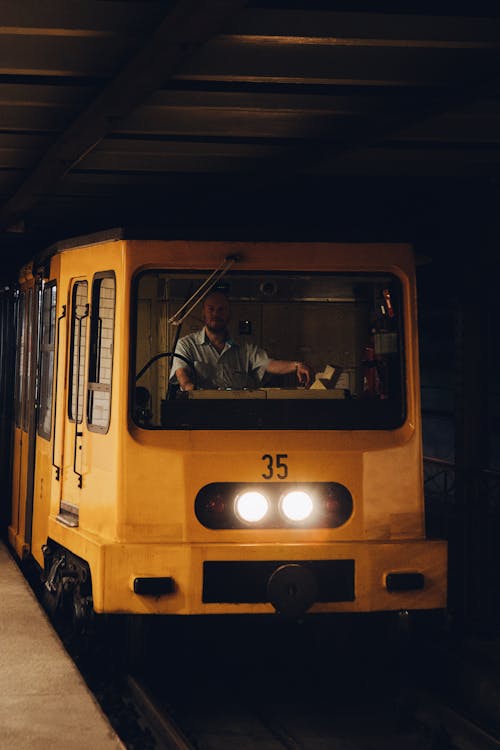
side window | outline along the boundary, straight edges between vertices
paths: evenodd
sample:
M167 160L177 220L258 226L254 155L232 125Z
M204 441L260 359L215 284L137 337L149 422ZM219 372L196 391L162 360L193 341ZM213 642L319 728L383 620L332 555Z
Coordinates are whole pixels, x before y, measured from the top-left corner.
M15 396L15 419L16 427L20 427L21 423L23 396L25 355L26 323L25 307L26 297L24 291L19 294L17 305L17 330L16 353L16 373Z
M68 412L70 420L80 423L83 417L84 380L85 357L87 333L88 309L88 281L77 281L74 285L72 294L70 347L69 395Z
M55 342L56 316L56 281L46 283L43 292L42 315L40 384L38 435L50 440L52 423L52 403L54 368Z
M89 430L104 433L109 429L111 410L111 383L112 373L116 285L114 272L106 272L95 275L93 282L90 345L90 360L89 365L87 418Z

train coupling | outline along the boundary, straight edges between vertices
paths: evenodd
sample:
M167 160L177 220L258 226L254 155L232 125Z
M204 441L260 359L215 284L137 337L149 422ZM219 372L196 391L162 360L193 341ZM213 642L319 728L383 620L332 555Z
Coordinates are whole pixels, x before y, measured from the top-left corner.
M274 570L267 582L267 590L268 598L278 614L291 618L300 617L310 608L317 598L318 588L316 577L313 571L304 565L295 563L288 563L280 566Z

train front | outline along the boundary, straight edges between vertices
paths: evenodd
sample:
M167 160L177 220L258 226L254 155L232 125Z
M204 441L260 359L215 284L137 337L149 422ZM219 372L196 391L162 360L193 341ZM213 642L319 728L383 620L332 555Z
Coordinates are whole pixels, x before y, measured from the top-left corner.
M294 617L306 613L438 609L446 607L446 544L425 538L415 287L412 252L407 246L200 243L133 245L128 254L130 289L130 321L129 414L123 445L122 497L116 518L119 541L107 549L103 610L169 614L279 613ZM250 368L241 356L235 384L209 382L202 352L184 359L195 387L180 389L171 355L186 335L209 347L202 310L206 294L216 289L231 305L227 339L241 353L253 347L275 362L307 363L314 374L308 386L299 381L296 367L285 373Z

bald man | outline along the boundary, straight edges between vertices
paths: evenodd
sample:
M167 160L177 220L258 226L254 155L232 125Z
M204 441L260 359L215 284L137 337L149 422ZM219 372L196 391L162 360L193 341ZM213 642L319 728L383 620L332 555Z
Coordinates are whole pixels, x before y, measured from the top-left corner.
M264 350L252 343L246 342L237 343L229 335L230 306L227 298L222 292L213 292L205 298L202 309L203 329L179 339L175 352L193 362L195 373L184 361L174 356L171 372L171 380L176 378L182 391L189 391L198 388L208 389L229 388L236 389L256 387L260 384L265 373L284 375L295 372L299 383L307 386L312 382L313 372L307 364L296 361L270 359Z

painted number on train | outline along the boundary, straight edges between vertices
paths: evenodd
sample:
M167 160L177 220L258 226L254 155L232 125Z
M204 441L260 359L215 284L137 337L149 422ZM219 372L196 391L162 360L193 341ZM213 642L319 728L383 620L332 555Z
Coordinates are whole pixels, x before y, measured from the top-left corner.
M267 471L261 475L265 480L269 480L275 477L281 480L288 478L288 466L284 459L288 459L288 454L276 454L276 456L269 454L263 454L262 459L266 464Z

